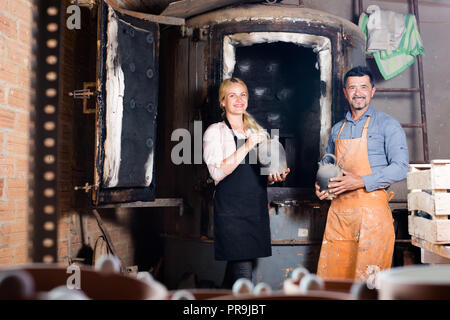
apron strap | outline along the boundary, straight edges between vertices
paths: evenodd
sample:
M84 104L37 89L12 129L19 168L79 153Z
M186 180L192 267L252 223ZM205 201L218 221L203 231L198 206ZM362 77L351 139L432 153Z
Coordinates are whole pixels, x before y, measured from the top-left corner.
M389 191L388 194L388 203L391 199L392 201L392 199L395 195L396 194L392 191Z
M370 116L368 116L368 117L363 128L363 130L362 137L367 135L367 131L369 124ZM345 126L347 122L347 120L345 120L339 131L336 139L339 139L340 137L340 135Z
M367 135L367 130L369 125L370 117L371 116L368 116L364 126L363 128L362 137L366 137Z
M234 132L226 116L224 117L224 121L227 126L230 130L233 136L234 141L237 149L238 146L237 145L238 138Z
M342 131L346 124L347 120L346 119L340 129L340 131L339 131L336 139L339 139L340 137L340 135Z

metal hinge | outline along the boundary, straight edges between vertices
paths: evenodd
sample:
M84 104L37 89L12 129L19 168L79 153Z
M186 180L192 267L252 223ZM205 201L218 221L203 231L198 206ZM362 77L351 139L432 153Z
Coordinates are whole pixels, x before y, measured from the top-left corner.
M89 98L97 94L96 93L95 89L96 87L96 83L94 82L84 82L83 85L83 89L74 90L74 91L68 93L68 95L74 98L75 99L82 99L83 101L83 113L88 114L95 113L97 109L93 108L88 108L88 104L87 101ZM94 90L92 91L88 88L93 88Z
M195 28L193 32L193 41L204 41L208 40L211 36L210 32L209 27L204 27L202 28Z
M87 7L92 10L96 5L97 7L97 0L72 0L69 2L73 5L75 5L83 7Z
M191 37L193 34L193 29L185 25L181 25L183 26L180 26L181 37L185 38L186 37Z

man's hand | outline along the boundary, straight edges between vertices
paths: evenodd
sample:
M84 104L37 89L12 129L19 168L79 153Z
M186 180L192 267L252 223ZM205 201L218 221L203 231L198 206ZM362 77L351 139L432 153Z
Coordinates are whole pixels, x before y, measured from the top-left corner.
M315 192L317 196L320 200L332 200L332 199L327 191L320 191L320 187L317 182L315 184L315 188L316 192Z
M288 167L287 170L280 175L279 173L274 174L270 174L268 177L268 183L271 184L275 182L281 182L285 180L290 171L290 170Z
M329 192L338 195L345 192L354 190L365 187L364 181L362 177L358 175L342 170L344 176L334 178L330 178L330 182L331 182L328 186Z

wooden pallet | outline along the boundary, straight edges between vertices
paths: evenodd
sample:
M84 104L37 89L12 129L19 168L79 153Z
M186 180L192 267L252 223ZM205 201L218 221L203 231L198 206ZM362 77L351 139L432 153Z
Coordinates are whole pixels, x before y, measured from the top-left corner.
M429 164L410 164L410 171L407 175L408 199L408 209L411 213L408 218L408 229L409 233L412 237L412 244L439 255L448 258L445 244L450 244L450 194L448 191L450 188L450 160L434 160ZM419 210L430 215L431 219L424 218L418 215Z

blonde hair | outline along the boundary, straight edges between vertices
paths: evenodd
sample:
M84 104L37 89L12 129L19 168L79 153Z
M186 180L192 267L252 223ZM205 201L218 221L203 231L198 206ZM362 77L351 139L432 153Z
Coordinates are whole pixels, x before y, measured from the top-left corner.
M248 98L248 89L246 85L241 79L235 77L234 77L223 80L220 86L219 91L219 97L220 107L221 107L223 111L222 116L224 117L226 116L226 112L224 107L222 106L221 102L224 100L229 86L237 83L243 86L246 92ZM246 110L243 115L244 128L245 127L251 129L255 131L260 131L265 129L260 125L258 123Z

